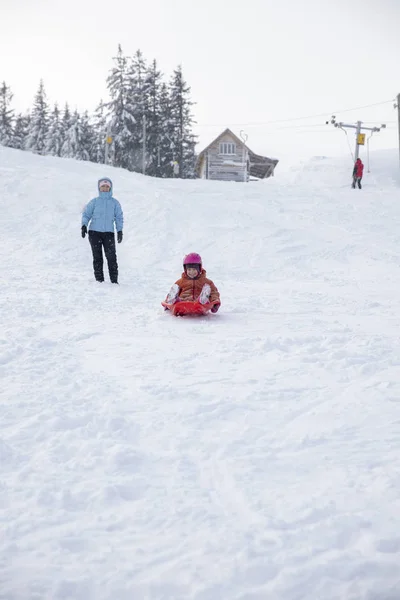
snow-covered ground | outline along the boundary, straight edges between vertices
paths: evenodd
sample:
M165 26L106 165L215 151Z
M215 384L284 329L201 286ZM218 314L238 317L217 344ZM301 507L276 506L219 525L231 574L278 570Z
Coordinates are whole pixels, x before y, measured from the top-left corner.
M396 151L371 154L371 173L365 173L363 191L349 189L351 160L317 157L266 181L243 184L201 181L157 180L101 166L51 158L0 148L2 263L0 273L0 600L400 600L400 178ZM111 176L125 215L124 241L117 246L121 286L93 281L90 244L80 236L80 213L85 203L95 195L97 177ZM221 291L221 312L198 319L173 318L159 304L180 274L183 256L192 250L201 253L207 273Z

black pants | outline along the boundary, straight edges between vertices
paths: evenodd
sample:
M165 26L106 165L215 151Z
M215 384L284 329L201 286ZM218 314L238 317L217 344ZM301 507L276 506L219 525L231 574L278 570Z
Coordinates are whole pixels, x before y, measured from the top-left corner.
M361 177L353 176L353 182L352 187L355 188L357 183L359 189L361 189L362 188L361 183Z
M95 279L98 281L104 281L103 262L103 248L107 260L110 279L112 283L118 283L118 267L116 254L115 237L114 233L110 232L100 232L89 230L89 241L91 245L93 256L93 264Z

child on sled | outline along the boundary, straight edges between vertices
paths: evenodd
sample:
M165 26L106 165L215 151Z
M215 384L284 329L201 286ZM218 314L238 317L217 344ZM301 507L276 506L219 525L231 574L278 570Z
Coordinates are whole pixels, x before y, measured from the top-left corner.
M202 267L202 260L199 254L195 253L190 253L183 259L183 272L181 278L177 280L170 290L165 301L169 304L173 304L180 301L196 301L205 304L209 302L214 302L214 306L211 308L211 312L216 313L221 305L220 296L217 288L213 282L206 277L206 272Z

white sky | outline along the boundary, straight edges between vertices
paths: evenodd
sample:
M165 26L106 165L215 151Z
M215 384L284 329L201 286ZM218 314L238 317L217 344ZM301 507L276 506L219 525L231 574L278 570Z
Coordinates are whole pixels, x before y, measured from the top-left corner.
M73 108L93 110L101 98L107 99L105 81L119 42L128 56L140 48L148 60L157 59L160 68L168 77L179 62L183 66L185 78L192 89L200 150L226 127L231 127L237 135L242 130L248 134L248 144L252 150L280 158L283 154L350 154L346 135L323 123L334 111L339 119L351 123L359 119L372 122L371 126L387 122L387 130L373 136L370 149L397 146L396 112L391 101L400 91L399 65L400 45L398 26L400 19L400 2L396 0L337 0L334 4L329 0L246 0L203 0L199 3L182 0L153 0L147 3L131 0L71 0L67 3L59 0L14 0L0 0L2 29L0 40L0 77L10 85L14 94L14 107L19 110L28 109L42 77L50 101L69 102ZM348 112L337 111L388 101L376 107ZM271 124L270 122L320 114L311 119ZM349 131L349 140L352 148L354 135Z

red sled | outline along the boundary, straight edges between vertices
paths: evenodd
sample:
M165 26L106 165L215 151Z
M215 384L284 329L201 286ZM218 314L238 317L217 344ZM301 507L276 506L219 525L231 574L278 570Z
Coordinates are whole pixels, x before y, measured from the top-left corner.
M200 316L206 314L213 308L214 304L218 304L218 302L211 302L203 304L197 301L178 301L178 302L171 304L165 302L161 302L162 305L166 310L170 310L174 316L195 315Z

